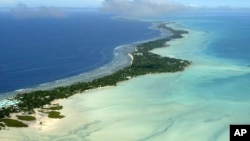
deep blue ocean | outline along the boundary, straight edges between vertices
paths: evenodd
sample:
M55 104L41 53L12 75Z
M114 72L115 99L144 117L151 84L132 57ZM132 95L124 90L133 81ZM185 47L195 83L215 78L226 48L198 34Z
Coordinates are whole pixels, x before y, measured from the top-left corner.
M0 17L0 93L8 92L20 89L32 87L41 84L69 77L93 70L111 61L113 57L113 49L119 45L126 44L137 41L144 40L159 36L159 31L149 29L152 23L133 21L124 21L111 19L112 15L102 14L95 12L88 12L86 13L75 13L63 18L28 18L20 19L8 14L1 14Z

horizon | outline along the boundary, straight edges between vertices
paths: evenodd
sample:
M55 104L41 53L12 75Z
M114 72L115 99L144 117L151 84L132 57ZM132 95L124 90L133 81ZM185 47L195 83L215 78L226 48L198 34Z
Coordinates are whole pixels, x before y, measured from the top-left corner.
M230 6L230 1L223 6L219 4L215 6L210 3L210 5L206 4L205 6L195 4L195 3L191 3L191 0L188 2L181 2L182 0L171 1L165 0L156 1L148 0L143 1L141 0L102 0L96 1L91 3L91 1L80 2L78 6L69 5L63 4L65 5L59 5L55 3L54 4L50 3L37 3L36 5L32 4L29 0L25 0L19 1L15 3L16 0L5 0L0 0L0 13L9 12L17 16L17 18L23 17L27 18L42 17L64 17L68 16L68 12L73 9L84 11L95 11L105 13L114 14L122 17L138 19L150 17L156 17L176 15L176 14L192 13L196 14L197 13L208 12L212 13L217 12L250 12L250 1L248 7L240 7L239 5L231 6L235 3L233 1ZM12 3L8 5L6 4L10 1L12 1ZM194 2L197 0L192 0ZM5 1L5 5L3 4Z
M224 7L231 8L250 8L250 2L246 2L245 0L240 0L236 1L232 0L223 0L219 1L213 0L208 1L192 0L160 0L156 1L150 0L85 0L83 1L79 0L69 1L71 2L64 0L56 0L52 1L46 0L42 1L26 0L0 0L0 8L12 8L16 7L20 4L23 4L28 6L29 7L59 7L80 8L100 8L107 4L113 3L117 4L126 2L127 3L133 4L150 3L154 3L159 5L162 4L169 4L173 3L181 5L194 7L203 8L226 8Z

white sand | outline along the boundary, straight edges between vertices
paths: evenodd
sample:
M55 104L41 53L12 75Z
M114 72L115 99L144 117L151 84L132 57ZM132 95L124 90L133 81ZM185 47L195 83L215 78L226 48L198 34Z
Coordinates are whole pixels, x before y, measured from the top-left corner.
M134 59L133 55L129 53L128 55L131 59L131 63L129 64L132 64Z

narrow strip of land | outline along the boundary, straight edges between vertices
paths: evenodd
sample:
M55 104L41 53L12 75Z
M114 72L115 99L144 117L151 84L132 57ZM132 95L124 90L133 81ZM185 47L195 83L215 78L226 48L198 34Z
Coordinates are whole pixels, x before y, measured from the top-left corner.
M191 64L190 61L173 58L165 57L149 52L153 49L157 48L166 47L166 43L171 40L184 37L181 35L189 33L187 31L181 30L176 30L166 26L167 25L163 23L159 23L156 27L162 30L166 30L171 31L172 35L168 37L155 40L140 44L136 46L136 51L131 53L131 58L133 58L130 66L124 68L110 75L95 79L89 82L81 82L71 85L62 87L58 87L50 90L40 90L27 93L18 94L12 99L18 101L18 103L14 105L8 107L4 107L0 109L0 129L7 127L5 126L16 127L26 127L28 126L19 120L26 119L24 120L36 119L27 115L34 113L34 108L41 108L41 112L48 114L48 117L55 118L63 118L59 111L63 107L57 106L51 106L46 109L43 107L46 105L50 105L53 100L67 98L75 94L83 92L90 89L94 89L99 87L112 86L116 86L118 82L124 81L136 76L148 74L153 73L157 73L174 72L183 71L187 66ZM11 113L21 113L26 116L17 115L18 118L14 120L9 118Z

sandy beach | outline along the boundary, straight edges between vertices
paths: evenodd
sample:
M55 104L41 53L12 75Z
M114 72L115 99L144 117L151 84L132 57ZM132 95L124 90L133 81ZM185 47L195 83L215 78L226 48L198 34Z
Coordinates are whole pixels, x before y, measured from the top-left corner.
M131 59L130 65L131 63L132 65L134 58L133 60L133 55L129 54L128 55Z

